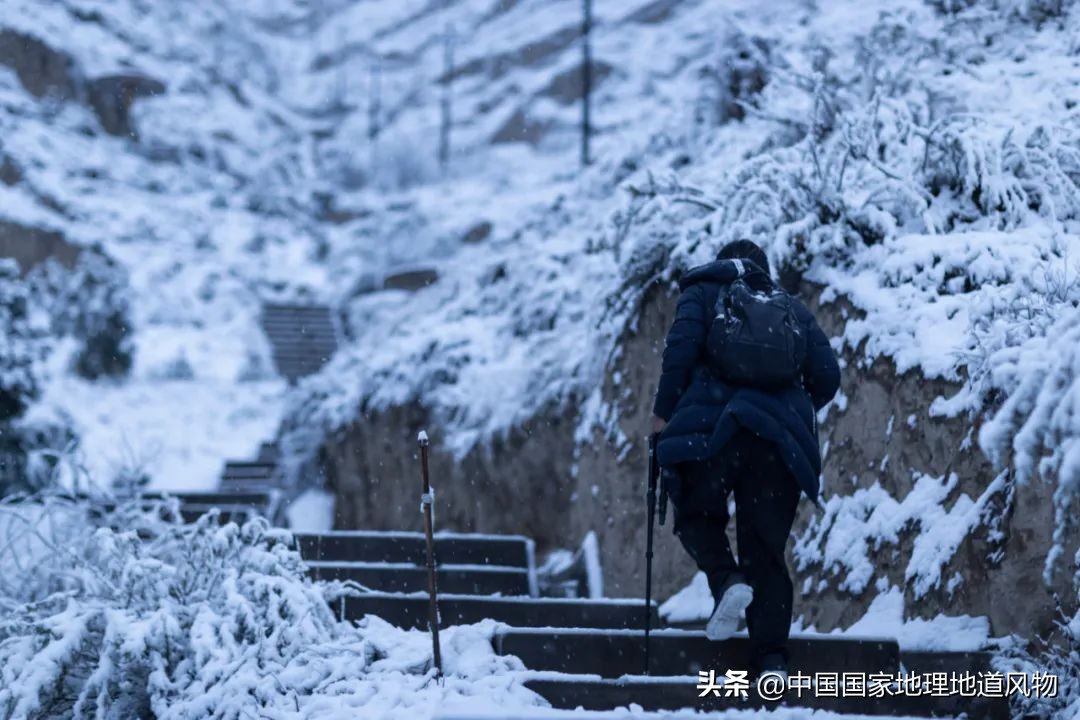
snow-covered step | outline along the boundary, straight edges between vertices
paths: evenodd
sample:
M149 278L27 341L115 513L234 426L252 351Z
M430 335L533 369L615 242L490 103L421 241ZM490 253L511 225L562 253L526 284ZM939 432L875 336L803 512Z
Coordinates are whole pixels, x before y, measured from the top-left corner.
M516 656L531 670L579 674L595 674L611 678L644 673L644 635L642 630L543 629L515 628L496 634L495 643L497 653ZM898 671L900 654L896 640L888 638L856 638L820 635L794 635L789 642L791 670L806 672L893 672ZM661 629L651 632L650 663L654 673L693 675L703 670L745 669L749 667L749 646L745 631L724 642L709 641L703 633L671 629Z
M426 567L412 563L315 561L308 561L308 569L313 578L321 580L351 580L371 589L389 592L407 593L427 590L428 577ZM457 565L440 563L437 570L438 592L456 594L526 596L530 594L528 568L490 565Z
M264 480L224 479L219 482L218 490L223 493L249 493L262 491L275 487L270 481Z
M219 511L218 520L221 524L232 522L241 525L260 514L249 506L237 505L200 506L181 505L180 512L183 521L187 523L195 522L210 511L215 509Z
M265 442L260 445L256 458L257 462L277 464L280 459L280 450L279 445L275 442Z
M177 498L182 504L189 505L209 506L224 505L242 505L257 508L265 507L277 499L277 493L272 490L260 490L262 491L238 492L190 492L186 491L173 493L144 493L141 497L149 499L160 499L167 496Z
M726 697L709 692L703 698L698 688L699 676L631 676L615 679L604 679L594 675L562 675L555 673L540 673L525 682L526 686L543 697L556 709L607 710L637 705L644 710L673 710L687 708L705 711L719 711L733 709L770 709L782 706L824 710L842 713L880 716L935 717L957 717L967 712L967 720L1009 720L1009 706L1006 698L993 698L899 694L880 697L836 697L826 694L803 691L801 697L793 690L787 691L782 702L766 701L751 687L746 698ZM722 678L723 672L718 670L716 675Z
M219 483L219 492L242 493L250 493L270 490L277 485L277 466L276 462L260 461L230 461L225 464Z
M261 325L270 342L275 365L280 373L290 381L317 371L336 350L338 333L331 309L325 306L307 306L280 304L268 304L263 307Z
M272 482L276 472L277 467L276 463L255 461L230 461L225 464L221 477L222 480L261 481L268 483Z
M994 654L987 652L920 651L902 651L900 657L901 664L907 672L926 673L940 672L962 674L966 673L973 674L984 673L993 671L991 663Z
M264 516L273 523L280 522L281 498L278 492L261 488L257 491L245 492L142 492L137 496L148 508L169 498L174 498L179 502L181 517L186 522L193 522L208 512L215 509L220 511L219 519L222 523L231 521L241 523L255 516ZM116 508L116 502L107 502L100 506L108 512Z
M644 605L642 599L594 599L528 598L441 594L438 598L441 626L472 624L489 618L516 627L553 627L630 628L641 626L644 620ZM343 620L358 620L369 613L378 616L394 625L405 628L427 628L428 598L426 592L403 594L374 592L340 600ZM655 602L651 609L654 626L658 621Z
M332 562L389 562L422 565L426 564L426 547L424 535L418 532L368 531L335 531L321 534L298 534L296 537L301 554L306 560ZM522 536L448 533L437 533L435 537L435 553L438 564L477 565L492 565L509 567L532 568L532 541Z

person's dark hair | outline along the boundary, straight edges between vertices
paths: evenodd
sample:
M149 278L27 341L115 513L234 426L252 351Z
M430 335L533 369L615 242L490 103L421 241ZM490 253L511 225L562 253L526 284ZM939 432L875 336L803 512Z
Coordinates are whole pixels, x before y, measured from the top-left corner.
M770 269L768 259L763 249L751 240L742 239L730 242L723 246L717 256L717 260L744 259L751 261L769 275Z

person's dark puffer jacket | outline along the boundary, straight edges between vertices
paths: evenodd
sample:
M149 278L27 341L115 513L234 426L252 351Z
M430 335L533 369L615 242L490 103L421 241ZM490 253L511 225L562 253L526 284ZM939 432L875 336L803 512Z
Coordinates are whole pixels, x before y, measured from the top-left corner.
M720 292L740 275L755 291L772 286L767 274L746 260L719 260L693 269L682 278L676 316L666 340L661 376L654 405L654 414L667 422L657 445L658 461L664 468L675 468L679 463L704 460L720 453L732 435L740 426L775 444L784 461L808 498L817 502L821 464L815 412L830 401L839 387L840 371L829 341L804 303L793 297L796 313L806 333L808 347L801 383L779 390L763 390L726 384L708 368L705 353L706 340Z

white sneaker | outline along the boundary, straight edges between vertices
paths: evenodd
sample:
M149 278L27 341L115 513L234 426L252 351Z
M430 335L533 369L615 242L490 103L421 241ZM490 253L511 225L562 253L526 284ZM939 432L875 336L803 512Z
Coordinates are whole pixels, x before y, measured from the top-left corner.
M753 599L753 589L743 581L736 581L727 587L717 604L705 627L705 633L708 639L715 641L725 640L733 636L737 629L740 619L744 616L746 608L750 605Z

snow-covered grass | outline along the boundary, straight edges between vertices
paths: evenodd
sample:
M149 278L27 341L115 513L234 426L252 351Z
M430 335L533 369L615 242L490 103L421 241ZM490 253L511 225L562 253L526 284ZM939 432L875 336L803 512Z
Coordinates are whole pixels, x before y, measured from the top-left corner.
M219 526L212 516L187 526L130 504L91 520L85 506L46 496L33 502L0 504L0 716L11 719L155 717L179 719L265 717L294 718L423 717L442 711L534 705L542 701L521 685L515 674L523 668L515 658L495 655L491 642L495 623L450 628L441 633L445 680L434 679L429 634L397 629L372 616L354 624L335 619L322 587L309 580L287 532L269 528L263 520Z

